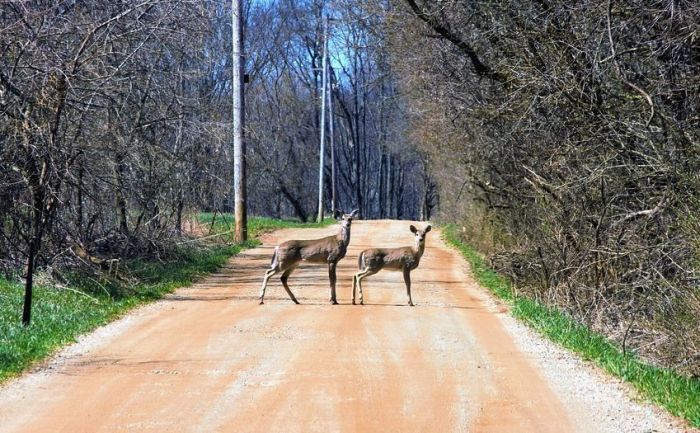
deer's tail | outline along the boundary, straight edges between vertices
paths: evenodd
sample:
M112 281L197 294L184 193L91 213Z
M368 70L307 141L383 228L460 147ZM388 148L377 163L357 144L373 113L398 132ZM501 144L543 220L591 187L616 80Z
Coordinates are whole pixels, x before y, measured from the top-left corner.
M270 266L270 269L273 269L277 267L278 263L278 254L279 246L276 246L273 254Z
M359 256L358 257L358 269L362 271L365 267L364 256L364 252L361 252Z

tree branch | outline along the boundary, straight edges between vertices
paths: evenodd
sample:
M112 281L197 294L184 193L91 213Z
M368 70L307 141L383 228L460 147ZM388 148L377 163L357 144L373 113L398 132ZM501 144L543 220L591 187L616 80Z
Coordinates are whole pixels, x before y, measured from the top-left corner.
M415 0L405 0L416 16L427 24L437 33L442 37L452 43L468 56L472 64L477 75L486 77L492 80L502 83L507 81L506 77L502 74L494 71L487 65L483 63L476 52L470 44L460 38L459 36L443 25L432 15L419 6Z

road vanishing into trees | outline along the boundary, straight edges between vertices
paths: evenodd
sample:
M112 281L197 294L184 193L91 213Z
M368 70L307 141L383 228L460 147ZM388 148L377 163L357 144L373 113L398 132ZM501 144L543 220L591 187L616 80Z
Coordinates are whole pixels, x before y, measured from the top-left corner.
M265 305L258 305L257 294L275 244L288 239L308 239L332 234L338 228L281 230L265 237L263 246L245 252L232 259L222 271L159 302L146 306L80 340L42 367L0 388L0 433L30 433L209 432L581 432L631 431L608 412L618 407L617 399L602 401L586 387L620 387L579 361L566 361L567 354L558 349L530 349L523 339L539 340L528 331L515 332L505 307L495 302L473 282L462 256L444 244L437 229L429 233L421 266L412 273L414 307L407 307L401 273L383 272L364 280L365 306L350 305L352 275L356 270L358 252L368 247L410 245L413 238L406 221L358 221L354 223L348 256L338 266L338 306L328 305L328 278L325 266L303 265L290 277L290 286L302 305L292 304L276 276L270 281ZM664 416L654 413L644 426L657 431L676 431ZM626 423L635 417L624 407Z

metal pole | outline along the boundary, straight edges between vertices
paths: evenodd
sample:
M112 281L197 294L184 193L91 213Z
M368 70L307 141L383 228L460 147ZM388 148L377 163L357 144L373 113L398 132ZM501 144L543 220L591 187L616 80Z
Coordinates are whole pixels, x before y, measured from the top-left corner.
M325 136L326 104L327 78L327 47L328 19L327 15L324 22L323 41L322 76L322 104L321 111L320 134L319 176L318 205L318 211L317 222L323 221L324 215L324 206L323 202L324 192L324 180Z
M242 0L232 0L232 17L233 67L232 81L233 101L233 133L234 155L234 188L235 238L236 242L243 242L247 240L246 181L246 163L245 158L246 150L244 132L245 121L244 78L244 65L245 61L243 33L243 13Z

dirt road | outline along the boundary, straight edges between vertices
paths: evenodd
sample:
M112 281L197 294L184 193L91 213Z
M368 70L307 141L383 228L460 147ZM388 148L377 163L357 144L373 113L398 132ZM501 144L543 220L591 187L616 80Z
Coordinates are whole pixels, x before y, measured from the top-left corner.
M338 306L328 305L328 274L324 267L302 265L290 278L290 285L302 305L294 305L287 297L276 277L271 280L265 305L258 306L256 297L275 242L292 238L312 238L335 232L336 228L281 231L267 237L264 246L238 255L221 273L137 312L88 336L40 370L15 381L0 390L0 432L55 433L188 432L575 432L625 431L599 417L598 409L572 386L553 383L540 372L551 361L523 350L504 324L502 315L470 279L464 260L441 241L439 230L429 234L422 264L413 274L413 308L405 306L405 292L400 273L380 273L365 280L365 306L350 306L351 276L355 270L359 251L367 247L409 245L413 239L406 222L355 222L349 252L338 268ZM654 430L665 431L664 421L655 421Z

